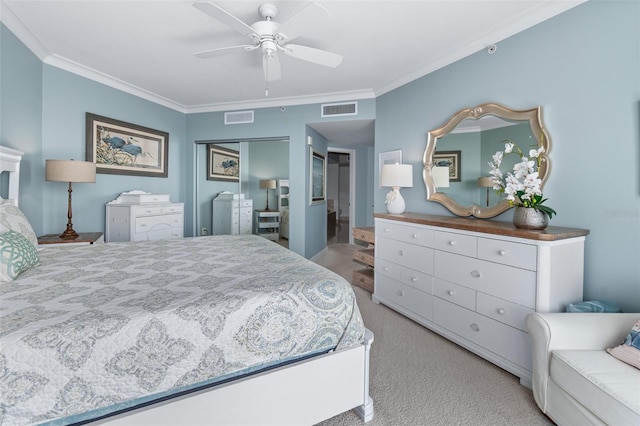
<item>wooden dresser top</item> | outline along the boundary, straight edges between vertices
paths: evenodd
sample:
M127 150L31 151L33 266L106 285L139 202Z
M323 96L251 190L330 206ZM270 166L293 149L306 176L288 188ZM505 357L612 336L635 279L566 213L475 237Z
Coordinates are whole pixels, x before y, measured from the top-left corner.
M590 231L585 229L549 226L543 230L527 230L517 228L510 222L482 219L477 219L458 217L441 216L406 212L402 214L374 213L375 218L385 219L418 224L435 226L491 234L522 238L543 241L554 241L571 238L582 237L588 235Z

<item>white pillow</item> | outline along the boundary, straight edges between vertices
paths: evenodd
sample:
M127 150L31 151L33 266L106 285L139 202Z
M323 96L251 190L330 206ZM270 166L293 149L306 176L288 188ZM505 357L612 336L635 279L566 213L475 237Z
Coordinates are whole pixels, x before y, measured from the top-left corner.
M24 215L19 208L12 203L11 200L3 200L0 204L0 234L3 234L11 230L21 234L37 248L38 243L36 235L33 229Z

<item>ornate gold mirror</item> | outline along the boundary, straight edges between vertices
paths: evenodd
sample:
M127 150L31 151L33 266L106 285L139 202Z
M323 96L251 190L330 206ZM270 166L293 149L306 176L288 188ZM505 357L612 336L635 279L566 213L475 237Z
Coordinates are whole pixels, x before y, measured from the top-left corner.
M508 140L514 142L526 153L532 148L544 147L545 151L541 156L539 175L543 186L548 177L550 165L548 155L551 146L550 139L543 126L541 107L525 110L514 110L495 103L487 103L471 108L463 109L455 114L441 127L428 132L428 138L423 160L423 178L427 193L427 200L440 203L455 215L488 218L496 216L510 208L508 201L500 198L484 178L489 176L489 163L496 152L504 150L504 143ZM505 157L503 165L507 171L511 168ZM521 160L512 156L513 165Z

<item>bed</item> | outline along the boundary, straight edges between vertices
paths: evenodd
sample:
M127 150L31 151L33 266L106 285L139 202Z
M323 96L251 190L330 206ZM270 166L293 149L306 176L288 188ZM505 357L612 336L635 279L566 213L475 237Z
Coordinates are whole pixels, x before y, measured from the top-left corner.
M364 327L351 286L341 277L272 242L253 235L231 236L226 235L152 241L54 247L37 251L37 261L8 281L0 283L0 424L67 424L92 422L110 424L262 424L313 424L354 408L366 423L373 417L373 406L368 387L369 353L373 335ZM4 200L2 206L17 205L17 189L13 185L19 169L0 147L0 169L10 171L10 202ZM0 250L10 243L16 232L12 230L0 235ZM15 238L20 241L34 238L26 233ZM0 233L7 224L0 213Z

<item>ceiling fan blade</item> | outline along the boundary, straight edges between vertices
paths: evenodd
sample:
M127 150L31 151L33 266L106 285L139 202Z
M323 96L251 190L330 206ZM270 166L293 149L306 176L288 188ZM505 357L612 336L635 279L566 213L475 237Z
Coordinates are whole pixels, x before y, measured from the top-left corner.
M318 27L323 26L330 20L330 14L324 7L314 2L306 4L284 20L284 22L281 22L278 31L278 35L284 40L290 41L304 33Z
M194 52L194 56L203 59L221 56L238 53L244 51L249 51L254 50L259 46L251 45L240 45L238 46L234 46L203 51L195 53Z
M335 68L339 66L343 60L343 56L341 55L326 51L305 46L290 44L284 45L284 53L295 58L311 62L325 66Z
M265 81L275 81L281 79L281 68L279 59L276 53L272 52L273 53L265 53L263 56L263 69L264 73Z
M240 33L247 35L253 34L255 32L252 27L248 25L225 10L214 4L208 1L195 1L193 6L212 17L227 25Z

